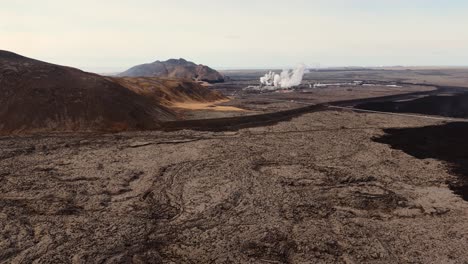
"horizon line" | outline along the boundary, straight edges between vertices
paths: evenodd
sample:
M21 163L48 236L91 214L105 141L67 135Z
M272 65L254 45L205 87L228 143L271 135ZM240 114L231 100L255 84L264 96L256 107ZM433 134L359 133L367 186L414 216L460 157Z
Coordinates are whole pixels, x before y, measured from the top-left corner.
M348 66L337 66L315 67L308 67L306 68L312 71L318 71L330 69L372 69L399 68L403 69L422 68L440 69L447 68L460 68L458 69L468 68L468 65L391 65L369 66L362 66L350 65ZM252 71L256 70L260 71L277 70L289 69L293 69L297 66L283 66L261 67L213 67L209 65L205 65L211 68L218 71ZM108 74L113 73L120 73L130 68L116 67L99 67L77 66L67 65L70 67L74 67L84 71L96 73L104 73Z

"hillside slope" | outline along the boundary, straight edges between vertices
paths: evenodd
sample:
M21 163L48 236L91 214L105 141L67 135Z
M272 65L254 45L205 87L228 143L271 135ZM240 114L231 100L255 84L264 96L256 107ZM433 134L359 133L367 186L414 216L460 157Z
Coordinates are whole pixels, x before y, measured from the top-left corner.
M51 64L28 58L6 51L0 51L0 134L40 132L77 131L115 131L153 129L159 127L159 121L176 119L174 113L166 108L112 81L111 79L72 68Z
M213 102L226 99L228 98L216 91L213 91L195 82L182 79L141 77L135 78L126 77L124 78L114 78L114 81L136 93L144 96L164 106L169 107L173 106L174 103L187 102L197 102L201 103L206 102Z

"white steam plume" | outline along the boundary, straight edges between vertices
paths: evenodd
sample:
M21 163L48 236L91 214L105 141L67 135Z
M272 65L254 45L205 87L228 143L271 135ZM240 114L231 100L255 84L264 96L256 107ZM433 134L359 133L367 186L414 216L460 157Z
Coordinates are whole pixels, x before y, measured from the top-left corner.
M281 74L277 74L271 71L264 76L260 78L261 84L267 86L272 86L276 88L288 88L300 85L302 81L303 77L306 72L306 67L304 64L300 64L296 69L292 70L282 70Z

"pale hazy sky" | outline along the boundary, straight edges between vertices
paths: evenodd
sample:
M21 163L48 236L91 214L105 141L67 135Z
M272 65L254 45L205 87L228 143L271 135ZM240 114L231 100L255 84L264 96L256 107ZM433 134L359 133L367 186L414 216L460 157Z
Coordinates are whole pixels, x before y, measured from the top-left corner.
M79 0L0 0L0 48L38 59L95 71L121 70L136 64L181 57L215 67L254 68L282 67L303 63L311 66L319 62L322 66L419 65L468 65L468 0L236 0Z

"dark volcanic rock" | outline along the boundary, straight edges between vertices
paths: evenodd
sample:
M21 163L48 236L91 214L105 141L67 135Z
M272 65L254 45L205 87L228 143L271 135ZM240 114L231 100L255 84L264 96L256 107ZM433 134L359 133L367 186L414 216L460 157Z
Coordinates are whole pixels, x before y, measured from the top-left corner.
M443 116L458 118L468 118L468 92L463 94L459 94L448 96L429 96L414 100L409 101L397 102L387 101L389 102L371 102L358 105L357 108L368 110L402 113L412 113Z
M183 59L171 59L166 61L156 61L152 63L139 65L133 67L118 75L124 77L165 77L187 79L210 82L211 83L224 82L224 76L218 72L205 65L198 65L192 62L187 61Z
M449 187L457 194L461 196L464 200L468 201L468 141L465 139L468 134L468 123L460 122L454 122L441 125L436 125L424 127L409 128L389 129L385 130L386 134L380 137L373 139L377 142L388 144L393 148L402 150L406 153L420 159L434 159L446 161L450 170L458 176L458 180L449 181Z
M159 121L174 119L174 115L171 111L124 87L107 78L95 74L87 73L77 69L46 63L28 58L6 51L0 51L0 134L63 131L113 131L151 129L159 127Z

